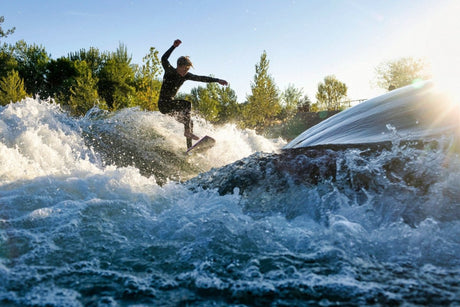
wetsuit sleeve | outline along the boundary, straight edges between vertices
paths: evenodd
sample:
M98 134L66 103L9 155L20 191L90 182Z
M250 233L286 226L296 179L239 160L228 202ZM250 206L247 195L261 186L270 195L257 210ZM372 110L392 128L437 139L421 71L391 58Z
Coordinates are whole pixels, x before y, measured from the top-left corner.
M163 55L161 58L161 62L163 67L165 70L169 69L173 69L173 68L169 62L168 59L175 48L174 46L171 46Z
M206 83L215 82L219 82L220 79L212 77L204 76L200 76L189 73L186 75L186 79L189 80L203 82L208 82Z

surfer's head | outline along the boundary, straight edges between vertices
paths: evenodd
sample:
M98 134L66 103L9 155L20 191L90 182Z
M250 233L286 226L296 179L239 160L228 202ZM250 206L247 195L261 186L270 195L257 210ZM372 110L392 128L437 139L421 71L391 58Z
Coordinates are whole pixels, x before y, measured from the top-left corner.
M177 71L181 76L185 76L190 68L194 66L188 56L182 56L178 58L177 63Z
M189 57L187 56L182 56L178 58L177 62L177 66L186 66L193 67L193 65Z

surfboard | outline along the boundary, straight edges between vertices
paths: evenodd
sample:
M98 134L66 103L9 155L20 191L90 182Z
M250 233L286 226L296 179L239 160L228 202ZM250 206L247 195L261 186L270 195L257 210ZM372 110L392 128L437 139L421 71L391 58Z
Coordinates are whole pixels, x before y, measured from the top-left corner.
M202 152L211 148L215 145L216 141L211 137L206 135L195 143L195 144L187 149L186 153L198 152Z

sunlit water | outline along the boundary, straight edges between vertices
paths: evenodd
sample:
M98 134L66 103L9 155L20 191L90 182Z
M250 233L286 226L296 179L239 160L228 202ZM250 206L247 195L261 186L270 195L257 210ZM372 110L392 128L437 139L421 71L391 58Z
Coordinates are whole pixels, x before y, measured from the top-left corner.
M241 131L232 125L213 127L197 119L195 124L197 135L209 134L217 139L217 145L204 155L186 156L181 124L161 114L128 109L110 115L96 109L81 119L70 118L57 105L29 99L0 108L0 303L7 306L215 306L244 305L303 306L311 304L330 305L396 305L460 305L460 161L449 136L427 144L404 144L395 140L384 146L299 149L279 152L286 142L280 140L267 140L249 131ZM388 133L395 135L394 129L390 127Z

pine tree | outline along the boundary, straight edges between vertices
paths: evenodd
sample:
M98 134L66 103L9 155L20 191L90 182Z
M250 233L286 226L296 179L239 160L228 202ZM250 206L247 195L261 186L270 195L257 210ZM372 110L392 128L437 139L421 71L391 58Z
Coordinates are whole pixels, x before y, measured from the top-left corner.
M0 16L0 38L7 37L11 34L13 34L15 30L15 27L12 28L5 31L2 27L1 24L5 21L4 16Z
M252 94L247 97L248 101L243 110L244 126L251 128L261 129L267 127L281 110L279 94L278 90L273 79L268 73L269 63L265 50L261 56L259 64L255 65L256 72L253 83L251 85Z
M98 91L100 95L107 103L111 110L117 110L126 107L130 107L134 105L135 96L134 79L134 71L131 65L131 57L128 55L127 48L121 43L116 52L109 54L99 74Z
M78 61L85 61L90 68L93 76L97 76L98 72L102 69L103 64L107 57L107 54L101 53L98 49L94 47L90 47L89 50L81 49L76 52L72 52L68 54L68 59L73 62Z
M6 104L17 102L25 98L27 95L24 88L24 81L19 77L19 73L14 70L8 73L6 77L2 77L0 80L0 104L3 105L8 105Z
M13 70L17 71L18 63L14 56L14 47L10 45L6 44L2 44L4 45L0 45L0 78L2 77L6 77L9 72Z
M99 97L97 91L97 83L98 81L96 77L93 77L92 72L86 61L75 61L75 67L78 72L79 76L75 79L75 83L70 89L71 94L69 100L69 105L73 114L76 115L85 115L88 110L97 105L103 109L107 108L104 102L99 103Z

